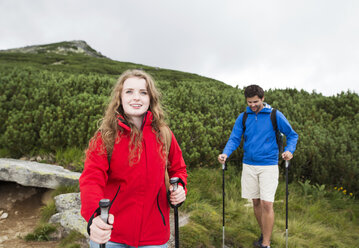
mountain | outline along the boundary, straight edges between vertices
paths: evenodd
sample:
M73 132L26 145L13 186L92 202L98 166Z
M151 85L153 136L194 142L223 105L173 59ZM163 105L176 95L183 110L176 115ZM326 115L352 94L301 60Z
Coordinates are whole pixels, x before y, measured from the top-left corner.
M139 64L128 62L122 62L113 60L104 56L99 52L92 48L84 41L64 41L62 42L40 45L36 45L19 48L0 50L0 71L6 71L21 67L31 67L35 70L42 70L67 72L75 74L87 74L92 73L117 76L127 69L142 69L151 74L157 80L180 81L202 81L215 82L227 87L231 87L217 80L201 76L196 74L173 70Z
M102 58L106 57L99 52L90 47L85 41L79 40L72 41L67 41L49 44L41 45L35 45L12 49L2 50L0 52L21 53L39 54L50 53L54 53L63 55L67 55L73 53L78 54L82 54L94 57Z

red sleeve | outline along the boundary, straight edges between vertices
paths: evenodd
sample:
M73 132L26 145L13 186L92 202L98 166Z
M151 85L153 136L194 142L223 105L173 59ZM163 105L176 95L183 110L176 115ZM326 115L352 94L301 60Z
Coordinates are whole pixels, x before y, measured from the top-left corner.
M175 177L177 177L181 179L185 183L184 187L187 195L187 187L185 187L187 184L187 176L186 165L183 158L182 153L182 152L176 139L172 132L172 139L168 157L170 166L169 166L168 170L169 176L170 178Z
M81 194L81 214L87 222L95 211L99 206L99 202L104 196L104 190L108 177L107 171L108 167L107 154L103 151L102 147L102 143L101 135L97 134L96 138L90 141L90 149L87 151L84 165L84 169L80 177L79 182ZM94 142L92 149L91 142Z

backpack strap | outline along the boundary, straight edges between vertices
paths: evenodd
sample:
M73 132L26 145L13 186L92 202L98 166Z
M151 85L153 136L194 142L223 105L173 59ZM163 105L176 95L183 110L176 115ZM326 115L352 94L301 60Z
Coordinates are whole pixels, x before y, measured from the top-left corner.
M165 178L166 190L168 191L170 184L169 176L168 171L169 160L168 159L170 148L172 141L172 134L168 126L166 126L161 130L164 137L164 143L166 151L166 163L165 174Z
M272 110L270 114L271 121L273 126L274 131L276 131L277 133L278 129L276 117L277 109L273 108L272 109Z
M245 111L243 114L242 123L243 131L243 135L245 131L246 129L246 125L245 127L246 120L248 116L248 113Z
M280 154L283 153L284 149L283 144L283 135L279 130L277 123L276 115L277 111L277 109L273 108L272 109L270 116L274 131L276 136L276 140L278 147L279 153L279 157L281 157Z

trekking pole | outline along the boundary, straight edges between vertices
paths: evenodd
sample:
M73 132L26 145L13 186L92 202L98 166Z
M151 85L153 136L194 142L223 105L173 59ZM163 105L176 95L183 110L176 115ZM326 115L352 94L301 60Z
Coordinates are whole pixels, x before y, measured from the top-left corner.
M174 210L175 228L175 248L179 248L179 231L178 214L178 205L175 205L173 206ZM173 187L173 188L172 192L176 191L178 187L179 178L178 177L174 177L170 179L170 183Z
M223 211L223 215L222 234L222 248L226 247L225 246L225 170L227 169L226 167L226 163L223 163L222 166L222 191L223 205L222 209Z
M288 248L288 194L289 196L288 187L288 176L289 162L287 159L285 162L285 167L286 169L285 174L286 180L285 178L286 182L286 248Z
M108 216L109 212L110 200L108 199L103 199L101 200L100 200L99 204L101 211L100 217L107 225L108 223ZM100 248L104 248L106 247L106 243L104 244L100 244Z

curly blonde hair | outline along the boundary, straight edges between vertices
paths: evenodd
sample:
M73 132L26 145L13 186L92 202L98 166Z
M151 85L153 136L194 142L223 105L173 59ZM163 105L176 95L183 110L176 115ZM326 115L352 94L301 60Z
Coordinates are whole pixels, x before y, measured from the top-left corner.
M130 136L130 145L129 143L130 154L129 161L131 166L137 160L139 160L142 149L141 143L142 137L142 133L131 121L124 111L121 101L121 95L124 83L129 78L135 77L145 80L147 89L150 99L149 111L151 111L153 116L152 125L153 129L156 134L158 142L165 145L162 148L162 153L166 153L164 133L163 129L168 128L165 122L165 115L160 103L160 98L161 96L155 85L153 78L147 73L141 70L134 69L136 70L128 70L122 73L112 91L111 99L100 125L91 142L88 150L91 150L91 144L95 145L95 140L101 136L103 143L102 151L111 154L113 149L114 144L119 142L121 138L121 135L124 131L122 127L118 125L117 117L122 116L131 129ZM135 159L136 155L137 151L137 159Z

